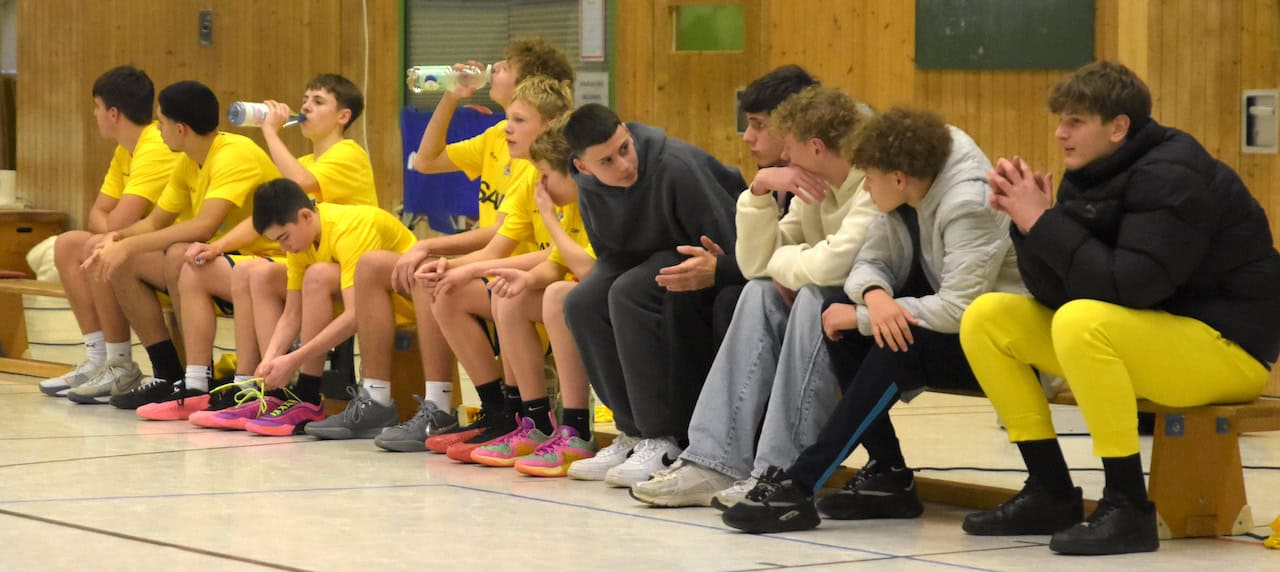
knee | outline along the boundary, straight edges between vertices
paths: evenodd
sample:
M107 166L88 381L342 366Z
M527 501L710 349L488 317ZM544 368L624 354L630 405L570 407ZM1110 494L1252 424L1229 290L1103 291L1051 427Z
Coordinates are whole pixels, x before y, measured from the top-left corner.
M1108 303L1095 300L1080 299L1071 301L1061 306L1053 315L1051 331L1055 347L1062 343L1067 343L1104 328L1104 318L1117 306Z
M522 314L521 309L527 299L523 294L513 297L507 298L495 296L491 298L490 304L492 314L496 323L502 323L509 324L520 319Z
M374 251L361 256L356 264L355 279L357 284L364 285L382 284L389 287L391 271L394 266L395 261L398 257L393 253L378 251Z
M54 248L55 262L60 263L67 261L79 261L86 253L85 251L90 234L84 231L69 231L59 235L55 240Z
M304 297L329 295L337 291L340 278L340 272L336 264L330 263L318 263L309 267L304 274L302 289Z
M555 323L564 321L566 297L573 291L576 284L568 281L562 281L554 283L547 287L544 294L542 308L544 323Z
M978 297L966 308L961 317L960 336L963 344L965 340L977 339L991 322L1008 316L1013 304L1024 303L1028 299L1024 296L1006 293L986 293Z
M198 290L203 290L201 285L203 280L200 273L196 268L189 265L184 265L179 269L177 282L181 290L185 291Z
M180 275L184 266L186 265L185 255L187 244L174 244L166 248L164 254L164 268L166 280L172 282L176 282Z
M820 314L825 300L825 295L819 287L812 285L806 285L797 292L792 308L792 313L811 314Z

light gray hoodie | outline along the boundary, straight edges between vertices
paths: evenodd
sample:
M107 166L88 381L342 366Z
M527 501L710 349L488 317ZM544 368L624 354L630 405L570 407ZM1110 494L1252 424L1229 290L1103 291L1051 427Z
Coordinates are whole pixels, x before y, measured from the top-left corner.
M948 125L952 138L951 153L917 210L922 254L922 270L936 294L920 297L894 297L899 304L916 318L919 326L940 333L958 333L962 314L969 304L981 294L992 291L1027 293L1018 271L1016 257L1009 235L1009 217L989 208L987 200L990 189L987 178L992 165L974 141L960 129ZM895 287L902 286L908 277L912 260L912 241L905 223L896 212L880 216L872 225L844 286L845 293L857 304L859 332L872 336L870 320L862 294L870 287L877 285L893 297Z

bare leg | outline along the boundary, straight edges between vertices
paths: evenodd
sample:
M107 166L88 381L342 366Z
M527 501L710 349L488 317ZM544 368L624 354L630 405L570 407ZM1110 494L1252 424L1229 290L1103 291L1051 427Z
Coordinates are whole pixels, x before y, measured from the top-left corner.
M237 375L251 375L261 362L261 352L255 327L255 309L250 281L252 273L256 267L271 263L264 260L246 260L238 264L232 269L231 282L231 297L235 310L234 325L235 323L236 371Z
M301 293L302 303L302 312L300 336L302 342L306 343L312 339L334 319L335 301L341 301L340 278L340 267L334 263L317 263L308 268L305 275ZM325 354L321 354L301 364L299 369L300 373L317 377L323 374Z
M362 255L357 264L355 284L357 304L356 311L358 340L361 357L362 377L383 380L391 380L392 351L394 346L395 325L394 312L391 299L391 272L400 255L390 251L372 251Z
M124 264L119 267L111 279L111 285L116 299L144 346L149 346L169 339L169 332L164 321L162 308L155 296L155 291L164 289L166 285L163 265L165 256L159 252L147 252L134 255Z
M543 349L534 323L542 321L544 291L540 290L526 290L516 297L510 298L494 297L492 303L494 319L502 346L503 365L511 374L506 379L508 385L518 385L522 401L528 401L548 397L543 365Z
M452 349L475 384L481 384L497 379L500 374L487 335L475 318L492 319L492 311L487 290L481 280L473 280L443 296L437 295L431 307L436 321Z
M284 264L264 263L252 267L249 273L249 283L251 295L253 299L253 326L258 344L259 360L273 336L276 325L280 320L283 313L287 284L287 269Z
M216 314L214 306L214 296L226 300L232 299L231 291L232 267L225 257L217 257L201 265L184 264L180 272L177 289L183 293L181 299L181 324L186 353L186 364L196 366L204 366L212 363L213 345L216 333Z
M564 315L564 301L568 294L577 286L577 282L561 281L548 286L543 297L542 315L556 361L562 405L567 409L584 409L588 407L589 393L588 377L576 344L567 326Z
M437 321L432 309L435 300L431 293L422 288L414 288L413 297L420 354L425 379L433 381L448 381L453 378L454 354Z
M84 231L69 231L58 236L55 242L55 264L57 268L72 311L83 335L101 330L90 292L91 288L85 272L79 267L84 262L86 244L91 235Z

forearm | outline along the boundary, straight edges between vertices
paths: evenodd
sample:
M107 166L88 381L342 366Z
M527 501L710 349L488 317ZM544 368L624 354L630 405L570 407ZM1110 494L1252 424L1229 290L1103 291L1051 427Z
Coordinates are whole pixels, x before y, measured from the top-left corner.
M295 352L301 361L306 362L307 360L325 356L330 350L356 334L356 319L353 308L347 305L342 313L316 334L314 338L304 344Z
M264 361L283 355L287 352L297 338L300 330L301 315L300 306L287 304L274 330L270 342L262 356Z
M322 201L324 200L319 194L321 190L316 179L294 156L275 131L264 130L264 136L271 158L283 177L290 179L296 183L307 193Z
M102 234L109 231L108 217L108 213L98 208L92 208L89 214L86 229L92 234Z
M496 235L499 223L489 227L473 229L457 234L431 238L417 243L434 255L443 255L447 256L471 253L481 249L489 243L492 238Z
M125 239L146 234L153 233L158 229L151 217L147 217L140 220L118 231L117 231L121 239Z
M433 164L445 151L447 143L447 132L459 101L458 96L451 92L445 92L432 114L419 145L413 164L415 170L424 173L430 173L441 172Z
M211 244L216 247L222 252L231 252L250 245L256 240L259 235L253 228L251 219L247 218L225 235Z
M539 264L529 271L530 279L526 290L543 290L555 282L562 280L564 276L563 268L559 265L549 260ZM579 280L585 276L579 275Z
M496 258L478 261L467 264L464 268L474 277L482 277L489 271L501 268L509 268L528 271L545 261L551 250L543 250L511 257Z
M547 215L543 214L544 223L552 236L553 242L558 250L563 261L568 270L581 279L590 273L596 261L583 247L573 240L555 220L549 220Z
M131 254L156 251L161 251L173 244L187 242L206 242L213 233L213 229L206 228L198 221L192 220L176 224L150 232L138 234L127 238L120 243Z

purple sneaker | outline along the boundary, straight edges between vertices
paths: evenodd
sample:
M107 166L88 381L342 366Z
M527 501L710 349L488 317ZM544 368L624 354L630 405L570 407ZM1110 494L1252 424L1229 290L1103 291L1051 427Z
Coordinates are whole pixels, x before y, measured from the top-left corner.
M245 429L250 432L262 435L275 436L288 436L301 433L301 426L310 422L325 419L323 404L313 404L295 399L289 399L264 416L252 420L245 424Z

